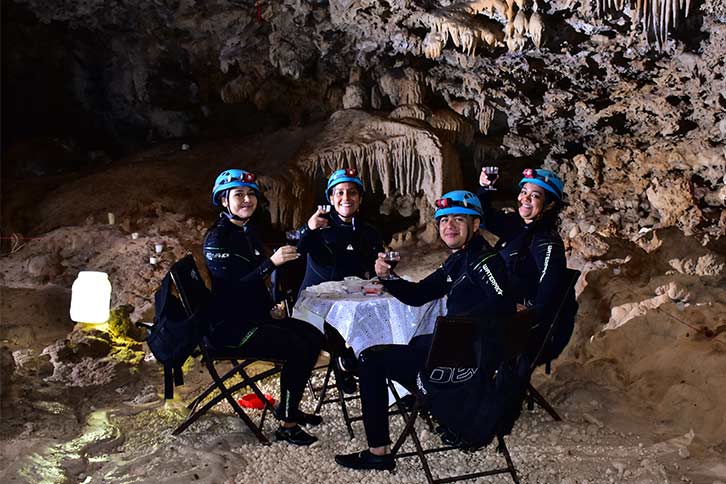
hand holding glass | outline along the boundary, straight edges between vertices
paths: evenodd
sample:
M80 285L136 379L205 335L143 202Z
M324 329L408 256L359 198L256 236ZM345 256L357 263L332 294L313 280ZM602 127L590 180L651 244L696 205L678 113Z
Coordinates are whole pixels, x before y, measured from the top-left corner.
M384 260L390 267L390 271L388 276L381 278L385 280L390 280L394 278L392 274L393 269L394 269L400 260L400 253L397 251L388 251L384 253Z
M499 167L495 166L484 166L482 169L486 175L486 176L490 183L489 185L484 188L491 191L498 190L493 187L494 184L498 178L499 174Z

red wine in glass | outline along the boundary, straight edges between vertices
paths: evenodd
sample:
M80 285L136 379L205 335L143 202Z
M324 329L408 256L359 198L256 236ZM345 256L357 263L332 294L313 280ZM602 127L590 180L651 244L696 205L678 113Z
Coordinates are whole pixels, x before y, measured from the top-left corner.
M498 178L499 174L499 167L495 166L486 166L482 168L491 184L487 187L487 190L497 190L493 186Z
M391 271L395 268L398 263L400 259L400 253L396 251L390 251L385 253L384 257L384 261L391 267Z
M290 230L286 232L286 238L289 244L293 246L297 245L300 239L301 235L299 230Z

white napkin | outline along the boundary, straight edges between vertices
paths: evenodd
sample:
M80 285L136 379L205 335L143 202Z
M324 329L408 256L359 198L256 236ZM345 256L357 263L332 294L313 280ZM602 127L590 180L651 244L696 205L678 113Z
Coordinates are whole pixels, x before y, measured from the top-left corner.
M316 295L325 294L342 294L346 293L346 289L344 284L340 281L327 281L314 286L310 286L304 290Z

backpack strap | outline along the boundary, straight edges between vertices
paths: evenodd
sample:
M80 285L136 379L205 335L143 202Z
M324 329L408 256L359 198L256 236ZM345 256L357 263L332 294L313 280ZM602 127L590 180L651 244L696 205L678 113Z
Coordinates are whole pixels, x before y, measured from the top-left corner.
M166 400L173 399L174 393L174 387L173 368L169 365L164 365L164 399Z
M164 365L164 399L166 400L173 399L174 395L174 387L183 385L184 383L182 367L180 366Z

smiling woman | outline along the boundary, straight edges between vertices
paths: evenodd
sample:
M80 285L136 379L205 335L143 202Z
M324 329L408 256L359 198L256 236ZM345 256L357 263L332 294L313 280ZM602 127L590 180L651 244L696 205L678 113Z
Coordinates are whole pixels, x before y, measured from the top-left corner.
M299 254L293 246L285 245L268 257L250 221L258 205L260 191L254 174L237 169L223 171L216 179L212 193L213 204L224 208L218 220L209 230L204 242L204 253L207 266L211 275L213 300L210 321L214 321L209 336L212 346L239 357L263 357L285 361L280 378L280 402L274 415L283 422L275 434L277 440L283 440L295 445L310 445L318 439L303 430L299 424L319 425L322 421L321 417L304 413L299 408L304 388L319 354L322 343L322 335L314 327L291 318L273 319L270 313L274 303L264 281L273 269L298 258Z
M563 182L553 171L542 169L525 169L519 184L520 192L517 198L518 206L517 213L504 213L493 208L489 201L490 191L486 189L492 182L483 170L479 182L482 187L479 197L483 210L483 225L487 230L500 237L495 247L504 258L510 277L518 291L518 303L521 309L532 308L543 328L548 328L554 319L558 306L568 288L569 277L566 272L567 266L563 243L557 231L559 212L563 205ZM573 329L575 308L567 308L558 322L557 331L562 333L554 336L560 341L567 342ZM552 348L549 356L556 357L563 348Z

